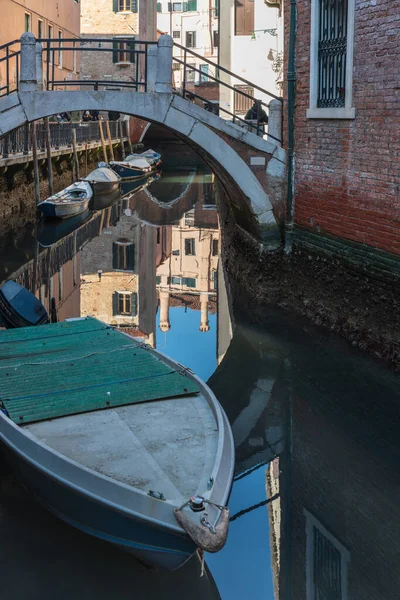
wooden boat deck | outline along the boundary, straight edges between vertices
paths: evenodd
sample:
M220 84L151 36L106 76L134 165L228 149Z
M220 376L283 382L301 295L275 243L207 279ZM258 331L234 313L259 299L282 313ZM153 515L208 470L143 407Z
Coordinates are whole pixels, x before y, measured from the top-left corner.
M0 405L15 423L23 424L101 409L165 398L189 395L198 391L197 385L150 353L137 342L93 318L87 319L47 325L39 329L23 328L0 333Z

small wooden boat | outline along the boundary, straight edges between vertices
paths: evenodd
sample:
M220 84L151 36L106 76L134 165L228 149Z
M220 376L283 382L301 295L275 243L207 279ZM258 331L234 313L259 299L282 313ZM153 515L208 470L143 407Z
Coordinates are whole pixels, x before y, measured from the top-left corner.
M162 162L161 158L161 154L150 149L141 153L135 153L129 154L126 158L127 162L128 161L134 160L138 158L143 158L148 161L151 167L155 168L160 166Z
M62 519L81 530L132 552L146 562L171 569L179 568L198 548L215 553L224 545L228 532L229 512L226 506L233 480L234 446L230 426L223 410L208 386L189 370L149 347L93 318L81 318L34 328L0 332L0 437L6 456L26 486L42 504Z
M133 158L135 159L120 161L110 161L110 167L123 179L137 179L145 177L151 174L153 168L145 158Z
M90 200L93 195L93 191L89 183L85 181L75 182L75 183L56 194L39 203L38 206L42 213L46 217L54 217L65 218L74 216L87 210Z
M82 181L89 182L93 190L95 196L118 192L121 179L118 174L111 169L105 162L99 162L97 168L87 175Z
M45 309L39 300L28 290L16 282L9 280L0 288L0 315L2 320L7 328L23 328L48 323L49 318Z

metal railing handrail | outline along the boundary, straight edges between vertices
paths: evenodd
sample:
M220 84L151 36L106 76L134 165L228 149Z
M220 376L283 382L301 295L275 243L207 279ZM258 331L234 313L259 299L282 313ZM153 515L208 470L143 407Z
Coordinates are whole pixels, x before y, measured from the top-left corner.
M175 42L173 45L184 51L184 57L188 53L215 67L217 69L252 87L257 90L271 97L272 98L283 102L282 98L270 92L234 73L233 72L217 63L216 63L209 59L190 50L190 49ZM220 80L217 81L223 85L229 85L224 82ZM193 67L188 65L189 68L193 69ZM209 76L208 72L206 76ZM173 58L177 60L174 56Z

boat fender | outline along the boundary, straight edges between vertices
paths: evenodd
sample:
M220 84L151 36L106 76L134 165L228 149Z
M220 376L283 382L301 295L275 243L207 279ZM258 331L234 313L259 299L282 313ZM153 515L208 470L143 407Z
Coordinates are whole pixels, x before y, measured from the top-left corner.
M228 535L230 511L228 507L219 507L221 511L217 524L214 527L208 520L208 515L205 511L202 516L199 524L193 521L189 514L183 512L182 507L173 509L175 516L178 522L186 532L196 545L200 549L211 553L215 553L222 549L225 544ZM208 502L204 498L203 502Z

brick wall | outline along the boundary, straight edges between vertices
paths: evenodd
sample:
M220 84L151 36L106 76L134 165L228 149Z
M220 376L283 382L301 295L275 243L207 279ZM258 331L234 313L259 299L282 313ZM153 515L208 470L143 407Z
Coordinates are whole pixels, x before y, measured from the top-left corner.
M318 120L305 118L309 103L309 76L311 0L303 0L297 4L296 55L295 162L294 220L297 225L322 235L326 233L400 255L400 201L399 197L400 173L399 149L400 145L400 114L398 110L400 46L397 42L400 22L400 0L355 0L355 27L353 81L353 103L357 117L353 120ZM286 3L286 39L288 41L289 3Z

